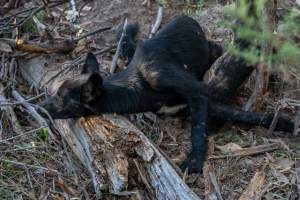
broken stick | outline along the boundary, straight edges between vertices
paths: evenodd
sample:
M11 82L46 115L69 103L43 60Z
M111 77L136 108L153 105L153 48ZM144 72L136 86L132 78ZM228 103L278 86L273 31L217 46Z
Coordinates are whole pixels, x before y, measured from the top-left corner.
M120 54L122 42L123 42L123 38L125 37L126 33L126 32L128 21L127 16L124 21L122 32L120 39L118 43L116 52L113 58L110 70L110 72L112 75L115 71L117 66L117 62Z
M242 149L240 150L235 151L233 154L228 155L214 156L210 156L209 159L218 159L231 157L248 156L259 154L276 150L276 149L280 148L280 144L278 143L272 143L274 144L260 145L256 146Z
M159 28L160 27L163 15L163 6L159 6L157 14L156 20L153 26L152 27L149 37L150 38L152 38Z

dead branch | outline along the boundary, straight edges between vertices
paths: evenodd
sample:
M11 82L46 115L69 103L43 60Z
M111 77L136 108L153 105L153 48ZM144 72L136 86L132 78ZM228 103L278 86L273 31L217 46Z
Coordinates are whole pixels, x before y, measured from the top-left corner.
M4 42L8 44L17 50L25 52L34 53L48 53L46 54L53 53L63 53L65 54L70 52L75 48L76 44L77 43L73 40L65 40L57 42L51 43L34 43L29 41L25 41L20 39L17 40L5 38L0 38L0 42Z
M1 5L0 9L0 13L1 15L5 14L15 7L16 5L16 0L11 0L7 2L3 1L0 1L0 7Z
M17 138L30 134L37 132L43 129L44 128L46 128L46 126L41 126L43 127L40 127L36 129L31 130L23 133L21 133L18 135L5 139L0 140L0 143L4 143L6 142L14 139Z
M31 168L39 169L51 172L58 174L60 173L56 170L51 169L39 166L27 164L15 161L4 159L0 159L1 162L4 162L20 166L24 167Z
M23 25L29 20L36 14L41 11L47 8L52 8L63 4L69 1L65 0L62 0L46 6L47 5L38 6L40 7L35 7L18 11L14 14L9 15L4 17L0 19L0 22L6 20L10 21L12 20L8 20L16 17L20 14L27 13L25 12L30 12L28 15L21 20L16 23L12 23L14 24L12 25L5 23L5 25L3 26L1 26L1 30L9 30Z
M204 164L203 171L204 180L205 190L205 199L209 200L213 200L217 199L217 195L210 178L209 174L212 170L213 169L209 159L207 159ZM214 152L215 146L214 138L210 137L208 141L208 145L207 156L208 157L212 156Z
M40 116L40 114L36 111L34 107L32 107L29 103L25 101L24 97L22 97L20 93L15 90L12 91L12 96L19 101L23 103L20 103L26 108L29 114L38 122L40 126L48 126L48 125L44 118ZM48 131L50 138L54 139L56 138L53 132L49 129L48 130Z
M111 75L112 74L114 73L116 69L117 63L121 49L122 42L124 37L125 37L126 33L126 32L128 21L127 16L124 21L122 32L120 39L118 43L117 49L115 54L113 58L110 70Z
M54 75L50 78L44 83L40 85L40 89L43 89L41 88L45 87L54 80L58 78L59 76L64 74L65 73L69 72L71 70L75 67L84 62L85 56L81 56L79 57L70 63L66 64L63 68L63 69L59 71ZM106 48L105 48L101 50L94 52L94 55L100 55L104 53L108 52L117 47L115 46L111 46ZM29 77L27 79L28 81L29 79L31 83L35 83L35 80ZM23 77L24 75L27 76L27 72L25 71L23 71Z
M73 40L76 42L77 42L85 38L93 35L99 33L106 31L111 29L110 25L109 27L102 27L97 29L93 31L83 35Z
M275 129L278 122L280 116L279 114L281 106L282 105L277 105L275 111L275 113L270 126L268 131L270 135L271 134L272 134Z
M77 9L76 10L76 5L74 0L69 0L71 7L71 11L70 9L69 14L70 22L75 23L79 15Z
M268 76L266 76L266 71L267 71L266 67L263 62L262 60L261 62L256 69L255 86L254 90L252 94L246 103L243 108L246 112L247 111L253 110L253 107L255 104L256 106L259 99L263 97L262 96L266 90L266 80Z
M280 148L281 147L279 143L272 143L274 144L260 145L253 147L245 148L240 150L236 150L233 154L228 155L216 156L210 156L209 159L216 159L232 157L247 156L249 156L263 153L273 151Z
M223 200L222 196L221 195L221 191L215 175L213 172L209 172L209 176L212 184L213 185L217 195L218 200Z
M163 6L159 6L157 13L156 20L153 26L152 27L149 37L150 38L152 38L159 28L160 27L163 15Z

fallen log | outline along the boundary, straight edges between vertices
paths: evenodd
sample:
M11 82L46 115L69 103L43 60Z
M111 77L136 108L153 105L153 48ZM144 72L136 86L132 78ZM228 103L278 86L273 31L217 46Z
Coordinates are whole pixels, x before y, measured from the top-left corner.
M145 171L147 176L147 181L150 183L156 199L199 199L195 193L187 186L172 166L142 132L140 131L125 118L117 115L102 115L102 116L63 120L55 120L55 125L74 153L85 167L92 178L93 185L98 198L101 198L101 191L108 189L112 193L118 195L127 190L128 184L128 176L129 172L128 165L129 159L133 154L138 155L139 162ZM45 57L41 56L27 61L21 61L21 71L25 78L29 83L37 86L38 88L50 79L58 65L49 65L50 70L47 71L44 66L44 62L49 62ZM49 89L53 90L58 80L54 80L53 84L49 84ZM58 76L57 79L61 79L66 78Z

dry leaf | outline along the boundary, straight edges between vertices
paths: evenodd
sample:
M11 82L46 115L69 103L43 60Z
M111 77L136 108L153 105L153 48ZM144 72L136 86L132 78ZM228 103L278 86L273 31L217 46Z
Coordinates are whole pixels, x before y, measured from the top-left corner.
M57 182L57 185L66 193L72 196L75 196L76 194L74 190L75 189L73 189L64 182L63 179L59 178Z
M240 145L233 143L228 143L228 144L221 146L216 145L217 150L218 149L223 153L233 153L238 150L242 150L242 147Z
M284 159L277 160L274 164L275 168L279 170L288 170L295 164L294 161L293 161L288 158L282 158Z
M37 198L34 192L32 191L33 192L28 192L28 197L32 200L37 200Z

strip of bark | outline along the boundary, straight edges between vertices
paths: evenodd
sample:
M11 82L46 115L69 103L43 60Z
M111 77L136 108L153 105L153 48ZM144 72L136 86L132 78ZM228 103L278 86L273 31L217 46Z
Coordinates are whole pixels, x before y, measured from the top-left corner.
M255 199L257 193L258 195L261 190L265 181L265 173L261 171L260 172L256 172L252 179L251 180L248 186L241 196L240 196L239 200L250 200Z

